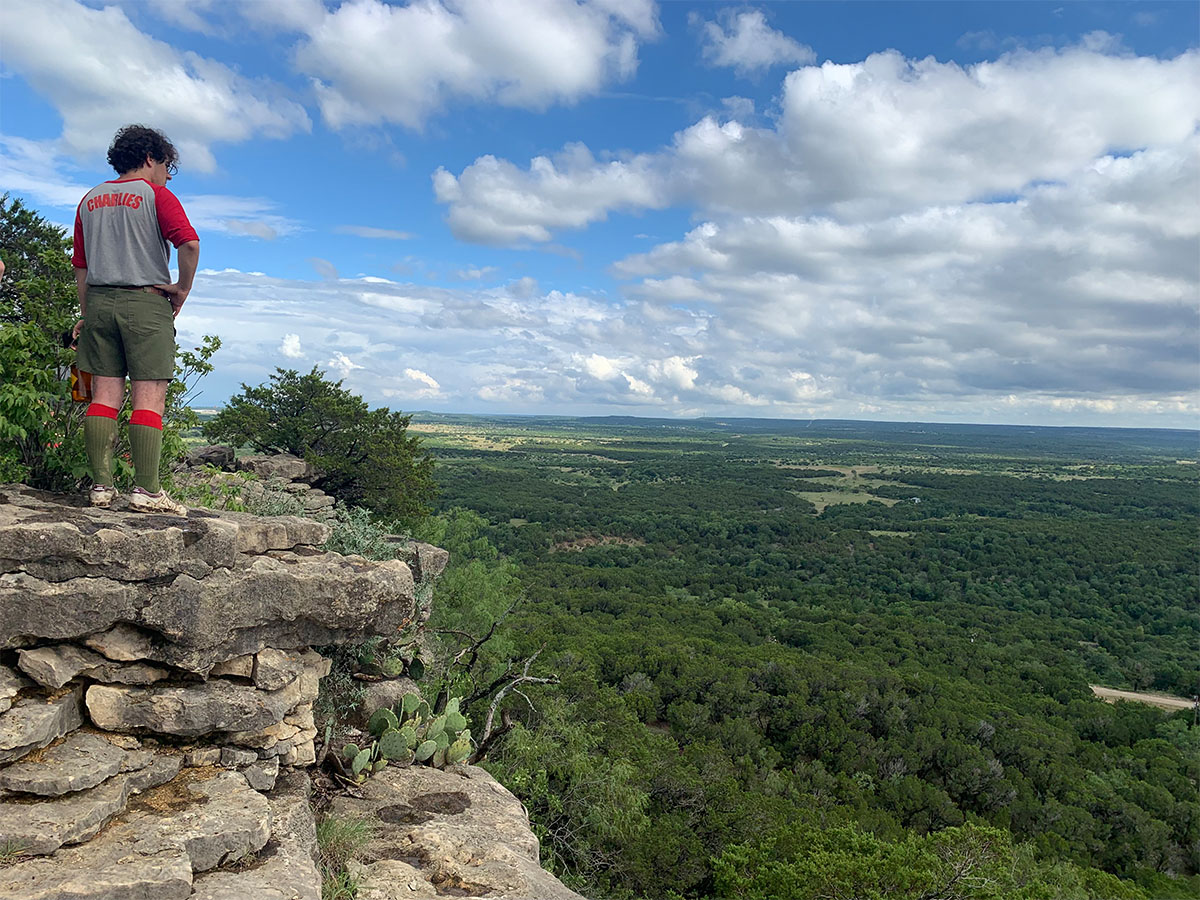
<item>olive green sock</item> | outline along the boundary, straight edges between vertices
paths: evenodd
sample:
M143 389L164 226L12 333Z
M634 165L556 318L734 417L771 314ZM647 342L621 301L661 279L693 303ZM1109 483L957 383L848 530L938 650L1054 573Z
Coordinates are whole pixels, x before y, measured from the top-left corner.
M113 485L113 466L114 448L117 431L117 420L106 416L96 415L87 415L84 420L84 436L90 471L94 484L109 487Z
M135 468L135 484L150 493L157 493L161 490L159 475L162 445L162 430L152 426L132 423L128 426L132 460Z

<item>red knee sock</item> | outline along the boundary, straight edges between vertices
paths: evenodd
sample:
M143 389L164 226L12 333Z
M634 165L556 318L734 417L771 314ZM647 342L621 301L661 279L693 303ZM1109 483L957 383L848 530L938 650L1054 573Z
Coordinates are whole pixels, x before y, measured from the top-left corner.
M118 410L112 407L94 402L92 402L88 407L85 414L87 416L97 416L116 420L118 414Z
M134 409L131 415L130 422L131 425L143 425L155 428L161 431L163 429L162 416L150 410L144 409Z

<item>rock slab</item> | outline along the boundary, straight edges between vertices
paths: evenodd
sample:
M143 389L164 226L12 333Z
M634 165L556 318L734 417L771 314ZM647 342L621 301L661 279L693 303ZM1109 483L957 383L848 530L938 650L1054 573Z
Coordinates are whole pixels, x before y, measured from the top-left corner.
M361 786L363 799L347 796L336 797L330 807L332 814L370 819L376 827L375 835L360 855L358 900L389 900L393 898L450 895L475 898L499 897L529 900L584 900L539 866L539 847L522 804L485 771L476 767L458 767L449 771L414 765L410 768L388 767Z
M278 786L268 798L272 826L270 839L258 853L256 863L241 871L216 870L197 877L190 900L319 900L321 896L321 878L315 861L317 848L314 819L309 800L310 782L306 772L295 772L280 779Z
M147 765L148 759L140 766L129 765L132 753L113 744L98 734L76 730L62 742L51 747L34 760L26 758L0 770L0 790L44 796L57 796L94 787L114 775Z
M29 697L19 700L8 710L0 715L0 763L10 762L46 745L79 727L83 721L81 708L82 688L78 687L73 690L51 698Z
M170 780L180 769L180 758L160 756L142 770L124 775L116 775L94 788L50 800L34 803L0 802L0 843L22 847L22 852L41 856L52 853L65 844L72 844L87 840L97 833L106 822L125 809L132 795Z
M235 772L191 769L173 781L143 795L124 817L85 845L60 849L51 856L31 859L0 870L0 900L187 900L193 892L193 874L234 862L262 848L271 834L269 802Z

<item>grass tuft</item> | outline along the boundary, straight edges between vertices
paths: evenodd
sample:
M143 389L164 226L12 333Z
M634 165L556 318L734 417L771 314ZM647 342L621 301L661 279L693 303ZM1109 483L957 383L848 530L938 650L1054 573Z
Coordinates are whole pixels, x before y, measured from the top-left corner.
M316 830L322 880L322 900L354 900L358 886L357 882L346 869L348 862L357 856L374 835L374 825L365 818L331 815L317 823Z

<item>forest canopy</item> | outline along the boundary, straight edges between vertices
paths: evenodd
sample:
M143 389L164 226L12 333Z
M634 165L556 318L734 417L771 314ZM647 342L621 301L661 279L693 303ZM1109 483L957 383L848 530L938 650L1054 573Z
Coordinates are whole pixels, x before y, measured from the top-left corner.
M1200 503L1195 433L807 422L802 430L783 424L424 416L415 422L437 459L442 508L466 506L487 518L486 536L512 561L527 598L510 623L518 654L544 647L542 661L563 679L558 692L512 707L521 725L488 764L529 808L548 866L590 897L940 896L954 860L970 860L971 877L953 882L959 897L1187 897L1199 894L1200 736L1192 710L1098 701L1090 684L1190 697L1197 691L1198 583L1195 563Z

